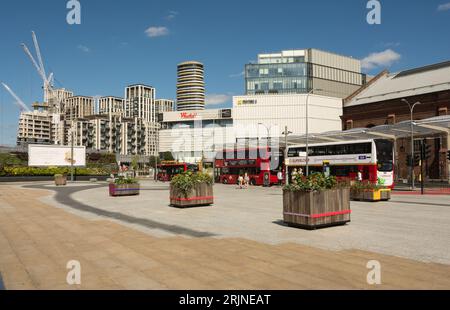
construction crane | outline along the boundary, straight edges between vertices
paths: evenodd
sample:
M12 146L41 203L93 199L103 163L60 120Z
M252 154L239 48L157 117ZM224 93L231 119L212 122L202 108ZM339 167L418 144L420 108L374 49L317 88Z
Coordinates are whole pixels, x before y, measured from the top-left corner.
M3 86L11 95L16 101L15 100L16 105L20 107L21 112L30 112L30 110L27 106L12 90L9 86L4 83L1 83Z
M38 73L43 81L44 98L44 102L48 102L49 98L48 99L49 94L53 94L53 87L52 82L54 77L52 73L47 77L41 53L40 48L36 35L34 31L32 31L32 37L37 57L37 61L33 56L26 44L22 43L21 45L24 51L30 59L33 65L37 69Z

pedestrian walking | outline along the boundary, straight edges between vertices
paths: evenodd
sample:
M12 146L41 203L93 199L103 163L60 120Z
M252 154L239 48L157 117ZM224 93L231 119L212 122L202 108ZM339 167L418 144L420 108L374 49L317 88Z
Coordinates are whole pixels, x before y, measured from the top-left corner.
M239 189L242 189L243 187L244 179L242 175L239 175L238 181L238 185Z
M247 189L249 187L250 179L247 172L246 174L245 172L244 181L244 187Z

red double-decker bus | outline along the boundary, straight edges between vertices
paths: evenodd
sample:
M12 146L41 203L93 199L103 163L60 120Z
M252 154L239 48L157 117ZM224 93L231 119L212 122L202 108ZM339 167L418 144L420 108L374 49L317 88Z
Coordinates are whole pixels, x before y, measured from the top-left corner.
M157 177L158 181L164 182L168 182L172 180L173 177L184 172L188 171L192 171L194 172L198 170L198 166L193 164L182 163L174 162L164 162L160 165L158 165L158 172Z
M215 165L216 171L218 173L217 180L218 181L223 184L238 184L239 176L243 176L248 175L251 185L258 186L270 186L279 183L277 173L282 170L282 159L279 152L272 151L270 147L260 147L258 148L246 148L230 150L225 150L217 154Z

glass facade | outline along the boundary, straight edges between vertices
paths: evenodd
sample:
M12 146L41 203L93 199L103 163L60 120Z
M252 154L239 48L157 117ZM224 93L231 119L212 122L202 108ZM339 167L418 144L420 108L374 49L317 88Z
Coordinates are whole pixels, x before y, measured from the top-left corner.
M201 124L202 128L223 127L227 127L227 126L231 127L233 124L233 120L229 119L220 119L218 120L201 120ZM196 127L195 121L188 121L180 122L176 121L178 122L173 122L163 123L162 125L162 129L185 129L189 128L192 129L196 128L195 125Z
M246 90L247 94L281 93L303 93L307 92L310 86L308 83L308 65L305 63L273 63L269 64L252 64L246 65Z
M365 84L365 75L350 70L356 70L353 60L348 57L340 56L329 53L322 53L315 58L309 54L313 52L300 51L286 51L276 54L262 54L257 57L259 62L245 65L245 73L246 95L269 94L302 94L307 93L313 89L320 89L322 94L335 96L344 98L357 90L360 86ZM308 58L299 54L304 54L309 55Z

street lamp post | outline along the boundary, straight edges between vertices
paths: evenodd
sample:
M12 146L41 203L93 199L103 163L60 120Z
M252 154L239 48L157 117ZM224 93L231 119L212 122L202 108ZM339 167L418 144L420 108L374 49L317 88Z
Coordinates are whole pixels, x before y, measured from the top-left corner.
M74 137L73 126L71 129L71 182L74 182Z
M415 104L411 105L407 99L402 99L401 101L407 104L410 110L411 133L411 156L410 171L410 175L412 184L411 189L415 191L415 185L414 164L414 147L415 149L414 142L414 119L413 117L414 109L416 106L421 104L421 102L416 102Z
M309 99L310 95L314 93L314 91L322 91L322 89L316 89L312 88L308 93L306 99L306 176L309 176Z
M262 123L258 123L259 126L261 126L265 127L267 134L267 144L269 147L270 134L270 130L266 125ZM259 134L257 135L259 136ZM259 141L259 137L258 138Z
M287 164L288 152L288 135L293 133L290 131L288 131L288 127L286 125L285 130L282 134L284 135L285 139L285 149L284 154L285 172L285 179L286 185L289 185L289 173Z

